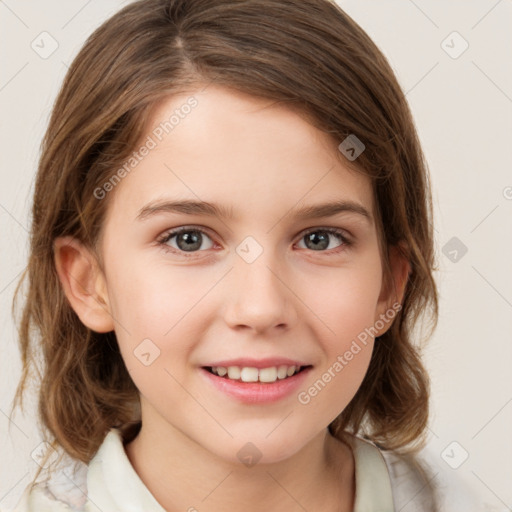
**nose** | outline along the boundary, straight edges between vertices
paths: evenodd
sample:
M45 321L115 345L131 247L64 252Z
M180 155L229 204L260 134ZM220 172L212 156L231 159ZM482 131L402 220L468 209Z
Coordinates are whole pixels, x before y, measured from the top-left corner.
M235 263L235 267L228 278L228 284L226 288L226 298L224 314L226 323L235 330L249 329L259 333L271 334L275 330L288 330L297 322L298 316L296 306L296 300L291 283L286 283L287 279L274 258L264 252L255 262L248 263L241 259Z

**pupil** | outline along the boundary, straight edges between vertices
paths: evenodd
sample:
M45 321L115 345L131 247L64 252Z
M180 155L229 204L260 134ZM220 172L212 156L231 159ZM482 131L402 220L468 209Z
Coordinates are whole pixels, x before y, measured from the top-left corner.
M187 251L193 251L200 248L201 244L201 238L200 234L196 231L191 231L179 234L177 238L177 243L180 249ZM184 245L180 244L181 240L186 243Z
M318 250L318 248L323 249L327 248L329 244L328 236L327 233L321 231L319 232L315 232L305 236L308 242L313 242L313 244L311 248L314 250ZM322 233L321 237L320 235L319 237L317 233ZM308 245L307 242L306 245ZM319 244L317 243L320 242Z

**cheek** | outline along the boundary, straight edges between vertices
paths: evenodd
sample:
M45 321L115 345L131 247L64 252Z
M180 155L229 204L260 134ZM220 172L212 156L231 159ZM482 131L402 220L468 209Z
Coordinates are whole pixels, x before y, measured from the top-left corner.
M330 269L329 278L317 275L316 285L302 291L304 297L308 297L307 303L312 312L320 319L316 336L322 346L325 356L322 366L297 397L299 404L309 410L309 417L328 417L330 422L335 419L349 403L359 388L367 371L373 350L375 313L381 286L381 272L380 259L370 258L356 265Z
M362 293L350 293L332 289L331 300L324 304L322 322L328 329L321 327L317 334L317 338L322 346L325 357L315 373L297 396L297 401L307 412L307 421L314 425L314 418L326 418L326 424L334 420L347 406L357 392L367 372L374 346L374 336L372 332L375 295Z
M303 297L308 297L306 303L314 315L321 320L320 325L324 326L322 337L327 344L329 349L341 351L347 350L351 340L373 325L381 288L381 272L380 259L373 257L368 257L363 261L362 259L356 263L329 269L325 274L317 274L316 279L305 282L301 293Z
M164 381L170 377L163 374L166 369L179 379L186 374L186 368L192 351L207 323L207 315L212 311L205 311L206 300L202 300L215 283L214 276L208 275L201 277L195 271L193 279L185 269L148 265L125 264L114 267L108 277L110 302L112 313L116 321L116 335L124 361L136 385L142 392L145 385L156 385L155 375L162 373ZM151 382L145 380L147 375Z
M179 273L175 273L175 278L167 282L163 273L154 267L149 266L143 269L133 267L129 270L118 268L112 276L111 302L113 315L116 319L116 335L122 356L130 376L142 395L149 397L153 401L165 398L165 407L177 407L186 397L175 381L182 382L185 377L190 352L197 337L194 333L197 323L192 321L195 310L192 305L197 302L197 296L191 286L187 287ZM182 293L182 288L188 291ZM162 390L169 391L162 394Z
M130 332L145 336L151 335L161 338L187 317L194 314L194 309L212 285L206 274L202 277L196 272L191 272L185 268L174 268L160 264L151 264L143 265L129 262L123 266L116 267L109 277L109 294L114 315L126 328Z
M305 421L314 426L315 418L322 418L326 426L339 416L351 401L359 389L367 371L372 351L373 345L370 341L367 345L352 346L352 350L339 353L334 360L321 369L313 381L301 390L297 397L299 406L305 413ZM346 358L347 352L351 354L350 360Z

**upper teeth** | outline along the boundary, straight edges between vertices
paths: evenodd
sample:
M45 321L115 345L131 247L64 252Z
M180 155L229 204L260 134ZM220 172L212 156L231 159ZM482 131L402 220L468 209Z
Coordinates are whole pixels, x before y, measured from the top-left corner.
M241 380L244 382L274 382L278 379L284 379L291 376L295 373L300 370L299 366L292 365L292 366L282 365L278 367L271 367L258 369L253 367L241 367L234 366L226 367L212 367L212 372L222 377L226 375L230 379L237 380Z

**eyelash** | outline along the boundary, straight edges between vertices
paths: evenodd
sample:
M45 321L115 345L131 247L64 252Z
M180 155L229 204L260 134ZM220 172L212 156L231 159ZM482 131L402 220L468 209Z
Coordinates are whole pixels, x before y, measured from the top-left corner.
M174 237L184 232L196 231L209 237L212 238L207 231L198 227L190 226L184 226L167 232L157 239L157 242L165 252L169 252L181 255L188 258L193 258L198 253L205 252L200 250L196 251L187 252L170 247L167 243ZM318 251L308 250L311 252L315 252L324 253L328 256L334 256L351 247L353 243L347 236L345 231L337 228L312 228L301 233L300 241L309 234L317 232L326 233L337 236L342 243L339 247L330 250Z

